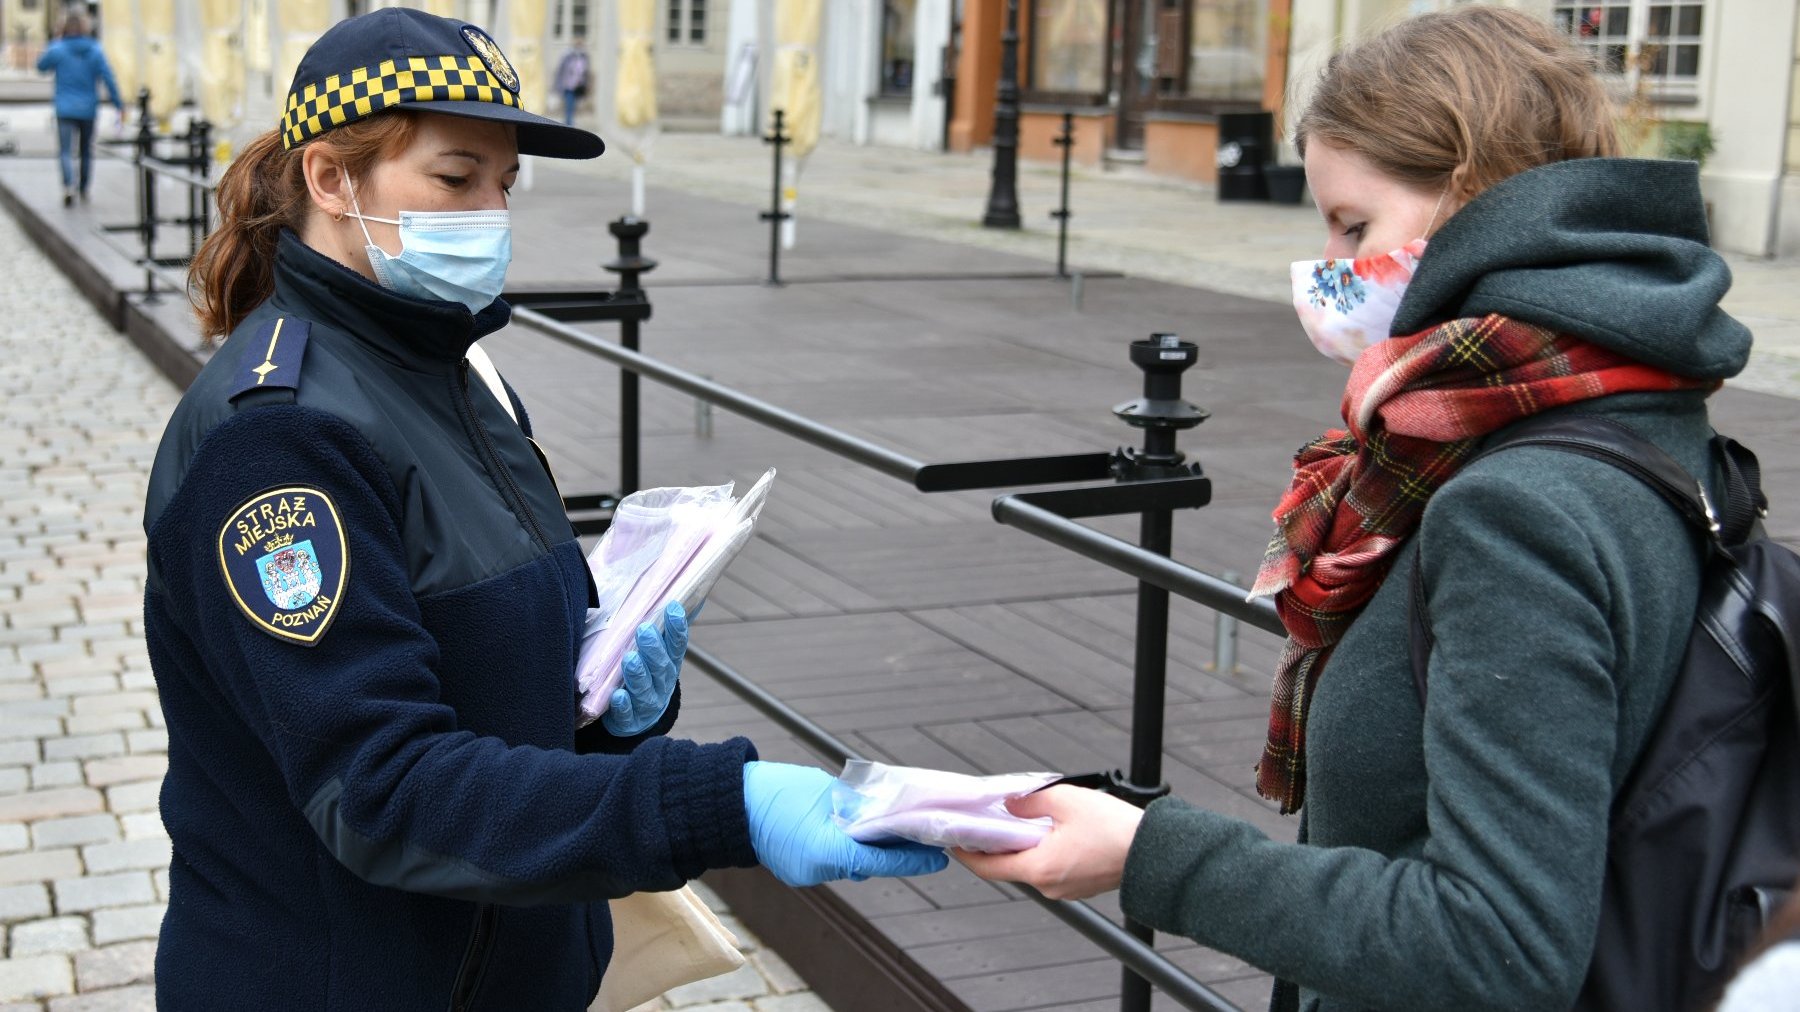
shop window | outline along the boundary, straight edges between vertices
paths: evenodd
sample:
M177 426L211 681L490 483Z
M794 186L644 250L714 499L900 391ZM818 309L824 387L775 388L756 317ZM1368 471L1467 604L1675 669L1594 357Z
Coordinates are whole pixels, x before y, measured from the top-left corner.
M1263 95L1266 68L1269 19L1266 0L1193 0L1190 10L1185 95L1190 98L1232 102L1259 102Z
M1706 0L1679 0L1670 3L1657 0L1603 0L1584 3L1555 2L1552 9L1556 27L1593 55L1599 72L1630 89L1646 88L1654 99L1689 103L1698 99L1701 66L1705 55L1704 33Z
M1268 62L1269 0L1154 0L1131 10L1109 0L1032 0L1029 66L1025 86L1040 99L1068 101L1083 96L1097 103L1120 102L1147 109L1209 112L1261 104Z
M912 90L915 53L915 21L917 0L883 0L881 31L881 92L885 94L910 94Z
M1028 87L1033 91L1069 94L1103 94L1107 89L1108 3L1104 0L1037 0L1032 5L1032 59Z
M707 41L708 24L707 20L708 12L706 0L667 0L666 38L670 43L703 46Z

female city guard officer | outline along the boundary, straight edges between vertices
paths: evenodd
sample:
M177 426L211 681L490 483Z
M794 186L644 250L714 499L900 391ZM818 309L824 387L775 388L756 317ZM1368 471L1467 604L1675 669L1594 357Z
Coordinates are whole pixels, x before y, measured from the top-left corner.
M599 137L523 111L515 71L481 28L397 7L338 23L300 61L279 129L251 143L220 181L221 224L193 264L196 307L206 335L230 334L173 413L154 465L148 499L147 638L171 740L161 810L173 844L169 901L156 963L159 1005L185 1009L582 1009L592 1000L612 951L607 897L676 887L707 869L762 863L788 883L937 871L945 858L931 847L872 848L852 842L829 822L828 776L818 769L758 762L748 740L705 745L661 737L673 721L686 622L672 610L667 641L645 626L607 718L578 732L574 665L591 587L581 549L529 439L529 417L509 390L518 424L464 360L473 342L509 320L500 292L511 249L506 195L522 153L588 159L604 149Z

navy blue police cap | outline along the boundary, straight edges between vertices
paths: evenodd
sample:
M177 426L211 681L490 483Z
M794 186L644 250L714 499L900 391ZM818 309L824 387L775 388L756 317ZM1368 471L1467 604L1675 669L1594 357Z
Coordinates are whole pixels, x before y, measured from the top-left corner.
M388 7L338 22L315 41L299 64L287 100L281 126L284 149L292 149L333 128L393 107L408 106L428 111L515 124L519 153L561 158L594 158L604 151L604 143L596 134L527 112L520 103L518 74L492 38L478 26L403 7Z

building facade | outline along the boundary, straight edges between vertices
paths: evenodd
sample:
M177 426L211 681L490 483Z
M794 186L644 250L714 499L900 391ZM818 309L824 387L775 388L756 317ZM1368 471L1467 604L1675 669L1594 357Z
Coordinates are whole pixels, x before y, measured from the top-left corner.
M1342 45L1414 14L1450 7L1462 0L828 0L820 46L824 134L857 143L967 152L990 144L1008 5L1017 4L1022 157L1050 160L1061 156L1054 144L1065 111L1074 119L1073 158L1083 165L1137 164L1156 174L1205 182L1215 179L1223 123L1239 127L1232 114L1267 113L1275 139L1285 136L1285 112L1302 107L1324 64ZM1592 54L1619 106L1622 130L1633 153L1651 157L1704 155L1702 176L1718 247L1759 256L1800 249L1800 0L1494 0L1540 16ZM738 0L728 50L766 52L775 0ZM746 77L764 82L721 116L726 132L757 131L767 73ZM1276 143L1262 159L1293 161L1292 144Z

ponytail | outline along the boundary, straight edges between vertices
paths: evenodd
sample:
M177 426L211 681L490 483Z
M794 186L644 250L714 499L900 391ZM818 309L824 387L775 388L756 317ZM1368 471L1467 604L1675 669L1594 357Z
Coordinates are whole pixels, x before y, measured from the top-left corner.
M274 260L281 231L301 232L314 208L303 172L303 146L284 150L279 131L270 130L247 145L219 180L215 196L221 224L203 241L190 266L190 294L205 341L229 335L244 318L274 294ZM351 176L361 177L379 160L404 148L411 140L415 123L414 112L393 109L336 127L306 143L325 146Z

